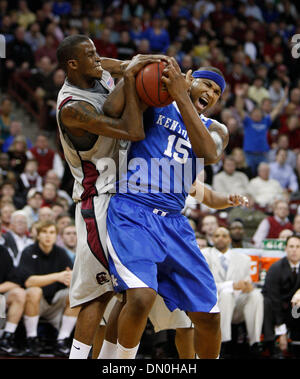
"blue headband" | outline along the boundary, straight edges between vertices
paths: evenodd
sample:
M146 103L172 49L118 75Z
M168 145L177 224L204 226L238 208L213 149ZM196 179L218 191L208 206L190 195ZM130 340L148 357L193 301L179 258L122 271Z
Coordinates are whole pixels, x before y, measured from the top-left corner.
M225 89L226 85L225 81L223 77L217 73L213 71L201 70L197 71L196 71L191 75L195 78L204 78L212 80L221 88L222 95Z

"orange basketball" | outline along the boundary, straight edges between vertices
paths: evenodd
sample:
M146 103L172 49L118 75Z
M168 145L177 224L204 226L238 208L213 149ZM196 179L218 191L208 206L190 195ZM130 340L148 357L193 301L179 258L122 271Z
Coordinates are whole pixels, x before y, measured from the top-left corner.
M150 106L155 107L163 107L170 104L173 100L169 94L165 85L161 80L162 72L166 66L166 62L154 62L156 63L151 63L142 68L136 77L136 88L138 95L143 102Z

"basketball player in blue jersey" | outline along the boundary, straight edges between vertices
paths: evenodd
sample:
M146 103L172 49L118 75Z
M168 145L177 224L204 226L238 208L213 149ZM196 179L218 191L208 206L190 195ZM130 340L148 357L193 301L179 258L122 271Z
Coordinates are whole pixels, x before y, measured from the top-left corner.
M118 338L116 358L134 358L152 306L158 293L162 296L170 312L177 308L186 312L195 326L195 351L200 358L217 358L220 350L220 319L215 282L207 264L197 245L194 233L185 217L180 213L184 205L186 196L196 180L197 171L204 167L197 167L197 158L204 158L205 164L212 164L219 160L228 142L227 128L215 120L204 117L201 113L215 105L225 88L225 81L219 70L212 68L203 68L183 76L174 58L165 70L163 80L175 102L163 108L149 108L144 114L145 140L131 144L128 160L128 170L119 181L118 193L112 197L108 210L107 223L107 246L109 254L109 266L115 292L126 292L126 303L120 313L118 320ZM157 166L161 164L160 157L174 164L174 174L169 174L170 188L168 192L164 190L165 169ZM179 170L188 164L188 175L179 175ZM118 106L112 101L113 107L116 113ZM106 112L110 112L108 102Z

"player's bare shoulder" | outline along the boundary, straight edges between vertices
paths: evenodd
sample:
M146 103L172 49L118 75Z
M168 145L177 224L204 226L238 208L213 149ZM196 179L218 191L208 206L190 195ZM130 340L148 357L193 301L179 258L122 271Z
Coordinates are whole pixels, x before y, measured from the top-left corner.
M69 101L61 108L60 113L60 119L65 126L71 129L86 129L87 124L95 120L99 115L97 111L93 105L85 101Z

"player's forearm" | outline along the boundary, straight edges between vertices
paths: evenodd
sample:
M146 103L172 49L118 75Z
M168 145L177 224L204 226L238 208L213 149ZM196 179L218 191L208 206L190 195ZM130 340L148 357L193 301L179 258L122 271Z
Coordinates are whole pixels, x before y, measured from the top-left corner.
M124 83L124 79L121 79L114 89L108 97L104 104L103 108L103 112L108 116L115 118L120 118L124 110L125 102Z
M128 133L130 140L136 141L141 140L145 138L143 123L143 114L141 104L136 91L135 82L135 76L125 75L124 78L124 94L126 102L122 118L125 127Z
M117 59L107 58L101 58L101 65L103 69L109 72L112 76L116 76L118 77L123 76L124 71L127 66L129 62L130 61L122 61Z
M211 164L217 162L222 151L217 151L219 150L214 140L206 127L201 120L187 93L183 93L176 101L185 125L187 130L188 135L194 152L198 158L204 158L206 165Z
M194 187L195 192L191 195L195 197L198 202L202 202L205 205L211 208L216 209L224 209L229 207L233 205L229 202L229 196L215 191L207 187L203 184L197 181L196 187Z

